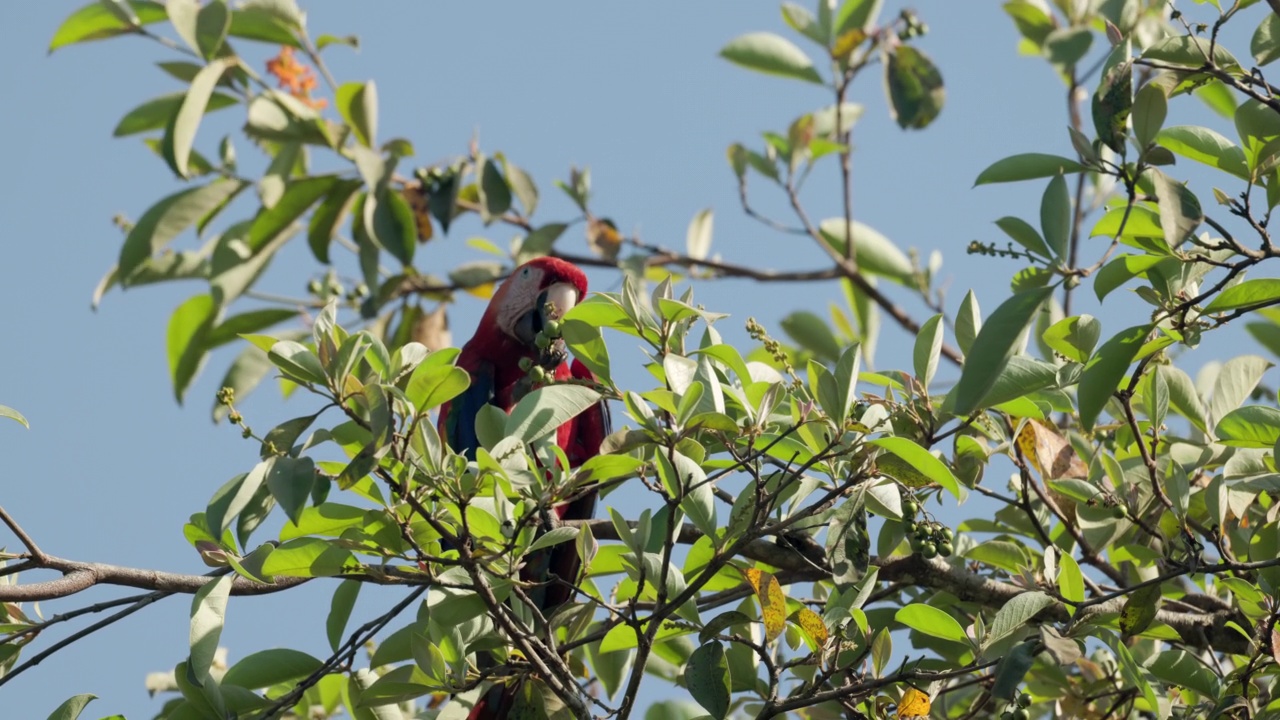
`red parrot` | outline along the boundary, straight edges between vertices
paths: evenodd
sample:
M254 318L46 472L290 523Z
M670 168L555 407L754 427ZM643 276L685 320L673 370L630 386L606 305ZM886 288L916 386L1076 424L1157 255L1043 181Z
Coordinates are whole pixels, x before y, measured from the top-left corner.
M439 431L453 449L472 459L480 444L475 427L476 415L486 403L509 413L530 387L529 373L520 367L522 362L539 365L555 380L594 378L588 369L576 359L570 366L563 342L557 339L547 348L539 349L535 339L550 320L556 320L585 297L588 282L582 270L570 262L544 256L521 265L502 284L491 299L474 335L463 347L456 363L471 375L470 388L440 409ZM529 592L546 618L569 599L581 565L575 543L562 543L527 558L521 579L538 585ZM603 400L558 427L556 439L573 469L599 453L600 444L609 431L609 414ZM500 720L510 714L518 686L497 684L477 701L468 720ZM597 493L590 489L573 500L553 508L559 519L590 519L594 513Z

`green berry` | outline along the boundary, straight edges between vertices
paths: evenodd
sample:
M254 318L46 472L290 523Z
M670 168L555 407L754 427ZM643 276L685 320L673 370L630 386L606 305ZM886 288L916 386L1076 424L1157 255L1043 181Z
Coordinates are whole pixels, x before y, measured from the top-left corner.
M535 337L535 346L539 349L544 350L550 348L553 339L544 332L539 332Z
M1110 513L1113 518L1120 519L1126 517L1126 512L1125 508L1121 505L1115 505L1110 508Z
M547 377L547 373L545 369L540 366L533 366L529 372L529 375L535 383L542 383L546 381Z
M1011 712L1013 720L1029 720L1030 716L1028 711L1022 708L1018 708Z
M527 372L533 367L534 363L533 359L529 357L521 357L518 362L518 366L522 371Z
M950 541L945 540L937 545L938 554L943 557L950 557L954 551L954 547Z
M927 541L923 543L920 553L925 559L932 559L938 556L939 552L937 545L931 541Z
M952 529L948 527L943 527L940 531L942 538L947 541L950 541L954 539L954 533Z
M1024 692L1018 696L1016 701L1019 707L1026 708L1030 706L1032 702L1032 698L1029 694Z
M308 292L313 295L319 295L323 288L322 284L317 280L312 279L308 284L307 287Z
M547 320L544 326L544 333L551 338L557 338L561 336L561 323L556 320Z
M904 521L904 530L906 534L911 534L915 532L917 528L917 526L913 519L908 518L908 519Z

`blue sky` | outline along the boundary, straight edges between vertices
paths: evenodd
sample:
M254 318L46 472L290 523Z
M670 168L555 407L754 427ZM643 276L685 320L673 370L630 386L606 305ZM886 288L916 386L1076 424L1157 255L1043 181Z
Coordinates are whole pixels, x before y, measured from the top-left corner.
M0 287L5 339L0 351L0 403L22 410L33 429L0 423L0 447L8 467L0 501L52 555L186 572L204 570L181 534L182 523L228 478L251 467L258 451L233 429L210 424L208 409L230 353L218 353L179 408L169 387L163 335L171 308L200 289L192 285L113 291L95 314L89 307L90 292L117 255L122 237L110 222L117 213L136 218L152 201L179 188L169 171L134 138L110 138L121 114L150 97L180 89L152 65L173 55L142 39L121 39L45 52L61 19L81 4L59 0L8 7L0 31L6 169L0 201L6 225ZM716 210L713 251L730 261L789 269L822 267L821 251L802 238L780 235L741 216L724 149L735 140L759 147L759 131L785 128L796 116L831 103L818 87L749 73L716 57L721 46L742 32L785 31L775 0L687 3L416 3L308 3L311 33L359 34L361 50L332 46L326 56L340 81L377 78L383 136L412 139L419 164L462 153L474 132L488 151L503 150L540 182L546 220L575 215L551 184L574 164L591 166L597 211L650 242L681 249L690 217L706 206ZM854 215L904 247L943 251L951 311L971 286L988 314L1007 293L1013 262L965 256L970 240L1001 240L991 221L1005 214L1037 219L1041 183L971 188L978 171L1002 156L1027 150L1069 154L1063 88L1041 60L1017 56L1015 31L996 3L924 2L915 5L932 32L919 44L939 65L947 84L947 104L933 128L903 133L889 118L878 73L859 79L851 98L868 106L854 134ZM150 717L160 705L143 691L145 673L169 668L186 654L188 598L172 598L63 651L0 691L6 717L43 717L67 696L87 691L101 696L86 716ZM291 645L324 657L323 625L330 589L317 582L306 590L232 602L223 641L235 659L260 648ZM721 325L730 340L743 340L742 322L751 315L774 329L783 314L802 307L820 312L842 296L836 284L770 285L722 281L696 285L698 302L733 315ZM284 403L266 387L242 407L250 422L263 429L308 410L303 398ZM473 227L427 246L442 268L480 256L462 242L472 233L506 246L509 230ZM827 165L809 184L810 213L817 219L838 214L834 165ZM293 248L279 261L280 289L298 295L311 267L306 251ZM912 338L886 324L877 365L909 368ZM640 353L621 338L610 337L615 365L629 367L623 381L643 382ZM452 314L455 342L465 341L481 310L480 301L466 299ZM123 594L97 590L43 608L45 615ZM1237 334L1199 354L1219 358L1246 348ZM617 289L617 273L592 272L593 288ZM582 234L570 231L561 246L585 253ZM1103 322L1112 332L1126 325L1114 319L1114 300ZM756 182L764 208L783 207ZM377 593L366 593L365 614L378 608ZM210 151L217 136L209 133L196 144ZM52 631L39 639L37 649L62 636ZM922 320L922 307L904 303ZM889 0L887 14L904 6Z

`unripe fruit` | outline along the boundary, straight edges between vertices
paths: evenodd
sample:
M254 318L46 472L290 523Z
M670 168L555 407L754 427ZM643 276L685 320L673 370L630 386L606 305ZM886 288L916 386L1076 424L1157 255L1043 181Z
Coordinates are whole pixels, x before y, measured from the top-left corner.
M1031 705L1032 699L1029 694L1024 692L1019 695L1017 699L1017 703L1019 707L1023 708L1027 708Z
M552 338L547 335L542 331L535 336L535 346L539 349L546 350L552 345Z
M1029 720L1030 716L1028 711L1022 708L1018 708L1011 713L1013 720Z
M558 338L561 334L561 323L556 320L547 320L544 326L544 333L551 338Z
M527 372L532 368L534 363L532 358L526 357L521 357L518 362L518 366L522 371Z
M932 559L937 557L939 551L937 545L931 541L923 543L920 553L925 559Z
M954 551L954 547L951 542L945 540L938 544L938 554L943 557L950 557Z

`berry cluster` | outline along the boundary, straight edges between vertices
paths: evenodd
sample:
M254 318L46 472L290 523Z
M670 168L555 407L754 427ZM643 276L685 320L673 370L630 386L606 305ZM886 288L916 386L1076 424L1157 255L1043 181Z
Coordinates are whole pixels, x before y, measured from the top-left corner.
M554 357L549 352L562 335L561 322L555 319L548 319L545 323L542 330L538 332L534 339L534 343L543 359L552 359L552 370L547 369L544 362L527 356L519 359L519 367L526 372L530 380L535 384L541 384L553 378L554 365L559 363L560 358Z
M954 535L951 529L935 521L929 520L916 521L916 516L920 509L918 502L911 495L903 498L902 505L904 528L908 536L912 551L927 559L931 559L939 556L948 557L954 553L953 539Z

